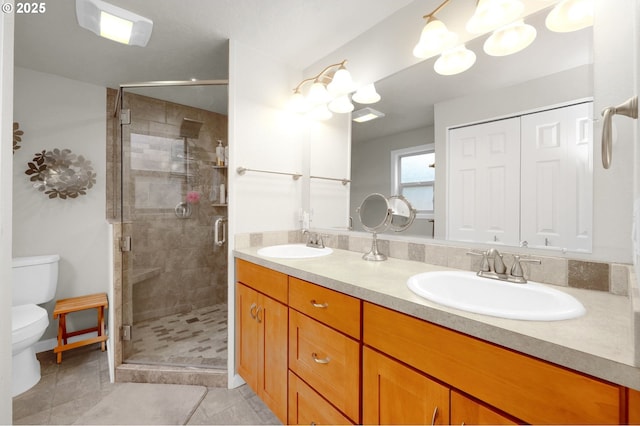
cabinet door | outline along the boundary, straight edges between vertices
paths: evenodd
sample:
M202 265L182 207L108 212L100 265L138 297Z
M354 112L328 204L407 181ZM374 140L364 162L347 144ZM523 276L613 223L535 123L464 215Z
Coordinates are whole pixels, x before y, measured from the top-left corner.
M447 239L462 241L487 242L512 245L519 245L520 197L520 118L507 119L449 130L447 149Z
M414 370L365 346L363 350L363 424L449 424L449 389Z
M349 425L353 423L303 381L293 373L289 371L289 393L288 424L301 425Z
M236 357L238 373L257 394L258 392L258 341L259 325L255 317L258 305L258 293L244 285L238 283L236 287L236 338L237 346Z
M287 334L288 312L286 306L243 285L238 282L236 298L237 344L237 357L238 373L274 413L282 422L286 422L287 410Z
M259 395L266 404L284 424L287 419L287 347L288 307L264 295L260 295L258 308L256 314L256 320L260 328L258 335L258 379Z
M451 394L451 425L462 425L466 424L473 425L512 425L518 423L505 416L485 405L475 401L452 389Z
M550 247L569 250L590 252L592 247L593 164L592 151L593 143L592 102L522 116L522 158L527 160L522 162L521 210L522 214L521 239L528 241L528 247Z

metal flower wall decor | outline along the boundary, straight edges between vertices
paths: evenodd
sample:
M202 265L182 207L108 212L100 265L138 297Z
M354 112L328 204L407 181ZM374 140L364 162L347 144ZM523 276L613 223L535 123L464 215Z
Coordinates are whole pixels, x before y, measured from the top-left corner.
M51 151L44 150L34 156L33 161L28 163L28 168L24 173L31 176L30 180L35 188L44 193L51 199L58 197L62 199L76 198L80 195L86 195L86 191L96 183L96 176L90 162L81 155L76 155L69 149L61 149L56 148Z

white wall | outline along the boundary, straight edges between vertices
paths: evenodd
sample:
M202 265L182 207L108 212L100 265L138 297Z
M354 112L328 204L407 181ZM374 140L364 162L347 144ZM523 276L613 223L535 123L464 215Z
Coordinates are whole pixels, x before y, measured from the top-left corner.
M12 424L11 374L12 368L11 341L11 286L7 284L11 281L12 202L12 156L13 78L13 70L14 14L2 13L0 17L0 285L0 424Z
M236 172L236 167L302 174L308 147L308 130L305 121L295 114L287 112L284 106L300 75L283 64L259 51L237 42L231 42L231 60L235 62L230 65L230 96L233 100L230 110L230 165L229 169L230 193L230 202L234 207L231 219L235 227L235 233L245 233L293 229L298 226L297 218L298 210L302 205L303 179L295 180L289 176L251 172L239 176Z
M15 68L14 118L24 132L20 149L13 155L13 257L55 253L60 254L59 277L56 299L109 291L108 225L105 219L106 175L106 89L104 88L22 68ZM75 199L50 199L43 193L34 189L25 172L35 153L55 148L67 148L91 161L97 177L96 184L84 194ZM96 325L96 311L86 311L69 316L68 323L70 330ZM42 339L55 338L57 322L50 317L50 325ZM54 301L43 305L52 313Z

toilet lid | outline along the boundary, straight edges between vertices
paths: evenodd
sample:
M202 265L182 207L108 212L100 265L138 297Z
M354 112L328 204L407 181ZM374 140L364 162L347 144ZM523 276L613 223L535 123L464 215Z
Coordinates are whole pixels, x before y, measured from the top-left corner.
M47 311L43 308L34 304L12 306L12 340L14 343L30 337L39 332L43 332L49 324Z

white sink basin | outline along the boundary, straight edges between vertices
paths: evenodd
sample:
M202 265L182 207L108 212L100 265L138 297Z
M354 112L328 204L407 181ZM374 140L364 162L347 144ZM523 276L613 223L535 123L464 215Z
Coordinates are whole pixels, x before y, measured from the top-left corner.
M523 284L515 284L487 278L478 277L474 272L458 271L440 271L418 274L410 277L406 285L416 294L429 300L446 306L471 312L511 319L545 321L571 319L583 315L586 311L583 305L571 295L538 283L530 282Z
M320 257L328 255L334 251L330 248L317 248L309 247L304 244L286 244L282 245L278 245L265 247L258 250L257 254L262 256L274 258L295 259L300 259Z

